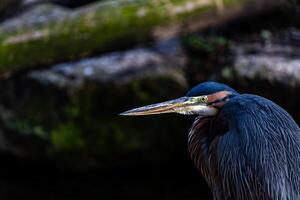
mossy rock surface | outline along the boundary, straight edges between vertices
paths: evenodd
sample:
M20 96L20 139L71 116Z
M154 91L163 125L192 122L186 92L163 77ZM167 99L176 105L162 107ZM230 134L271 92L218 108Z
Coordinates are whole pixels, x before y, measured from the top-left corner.
M25 159L32 157L48 161L61 166L76 168L92 166L101 167L143 165L150 163L165 163L171 160L177 159L179 154L187 153L180 150L185 148L187 131L189 124L185 118L172 115L152 116L137 118L118 116L121 112L135 107L158 102L182 96L187 92L187 86L183 73L183 67L185 63L185 56L180 47L179 41L172 41L146 48L139 48L124 52L116 52L96 58L87 59L77 62L53 66L52 68L28 73L27 75L20 74L6 80L1 80L0 89L4 91L0 96L2 129L4 127L6 143L15 150L3 146L2 149ZM16 137L21 142L14 144L8 135ZM29 147L25 141L32 142L35 149Z
M168 160L176 157L176 149L180 146L184 146L188 127L184 118L179 118L171 115L159 117L129 118L119 116L118 114L123 111L139 105L148 104L184 95L186 88L178 83L178 82L167 77L158 77L141 80L137 80L121 86L113 85L109 85L105 86L98 83L87 83L81 89L74 91L70 94L64 93L64 99L59 94L59 90L35 98L30 101L26 101L26 95L33 95L33 93L27 91L20 95L18 99L14 99L18 105L16 109L7 111L8 115L3 122L4 122L5 131L20 138L26 137L28 141L32 141L34 145L42 147L33 151L25 144L15 144L15 148L18 156L25 157L40 157L45 156L55 163L57 162L63 165L74 164L73 167L100 166L129 165L136 164L144 164L151 161L158 162L167 162ZM44 99L50 96L53 98ZM39 144L45 144L43 147Z
M138 105L152 103L165 100L168 95L171 99L184 94L185 87L179 87L178 83L172 80L162 77L133 82L124 86L108 87L99 87L99 85L91 83L77 93L75 98L65 108L66 121L62 123L50 131L50 138L51 146L49 150L52 155L64 155L69 158L74 152L82 155L84 159L91 159L95 162L101 160L103 165L108 164L133 164L131 162L138 164L150 162L164 162L176 157L174 150L185 143L185 120L171 116L156 117L134 118L125 118L117 115L119 112ZM163 84L167 89L161 89ZM133 154L134 156L130 159Z
M64 9L48 4L35 7L27 13L22 14L18 19L9 19L0 26L0 73L4 73L26 68L43 66L84 57L118 49L127 48L135 45L141 42L145 42L157 39L175 37L173 36L180 35L206 27L213 24L220 23L233 18L245 12L256 13L260 7L270 9L281 4L284 0L275 2L271 1L263 1L261 7L261 1L251 0L225 0L219 1L209 0L205 1L193 0L188 1L182 0L167 1L129 0L114 0L112 1L103 1L72 11Z

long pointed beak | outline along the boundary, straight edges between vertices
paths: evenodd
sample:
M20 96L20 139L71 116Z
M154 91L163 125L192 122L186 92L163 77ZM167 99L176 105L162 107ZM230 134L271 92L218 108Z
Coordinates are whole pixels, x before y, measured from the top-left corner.
M199 115L214 115L217 113L217 109L207 105L206 103L202 102L201 103L202 97L182 97L176 99L160 103L158 103L150 105L137 108L121 113L119 114L121 115L130 116L151 115L167 113L178 113L188 115L198 114Z

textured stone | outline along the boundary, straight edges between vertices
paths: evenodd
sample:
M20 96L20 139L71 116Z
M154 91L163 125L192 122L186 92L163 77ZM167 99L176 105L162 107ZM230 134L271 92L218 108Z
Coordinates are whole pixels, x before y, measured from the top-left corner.
M131 46L140 42L155 40L167 39L193 31L199 30L215 24L220 24L244 14L251 14L259 12L265 9L272 9L281 5L285 0L276 1L264 0L266 1L250 0L237 1L239 0L217 1L222 2L222 6L214 0L166 1L115 0L113 1L97 2L93 4L70 11L60 7L47 4L32 7L22 14L13 19L9 19L0 25L0 72L5 73L19 69L39 66L77 59L96 53L109 51Z
M115 159L119 159L117 165L129 165L144 164L150 162L158 163L165 162L176 157L176 149L185 144L185 120L177 121L176 118L163 117L163 119L155 117L132 119L119 117L118 113L138 105L152 103L184 95L187 89L187 84L183 72L186 61L186 56L178 40L172 40L161 43L121 52L115 52L96 57L75 62L58 64L48 69L32 71L25 76L11 78L0 82L0 87L3 91L0 95L0 104L3 109L0 116L2 127L5 131L2 141L9 146L0 144L0 149L22 158L34 157L40 159L53 159L53 163L74 167L99 166L97 167L116 166ZM16 139L23 142L11 144ZM30 148L25 141L30 141Z

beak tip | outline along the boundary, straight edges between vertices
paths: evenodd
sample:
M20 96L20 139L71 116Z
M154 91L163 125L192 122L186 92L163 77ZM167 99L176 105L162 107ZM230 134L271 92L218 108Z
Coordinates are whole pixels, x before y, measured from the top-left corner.
M120 113L117 115L121 116L125 116L129 115L125 112L121 112L123 113Z
M132 116L132 112L128 111L126 111L121 113L117 114L120 116Z

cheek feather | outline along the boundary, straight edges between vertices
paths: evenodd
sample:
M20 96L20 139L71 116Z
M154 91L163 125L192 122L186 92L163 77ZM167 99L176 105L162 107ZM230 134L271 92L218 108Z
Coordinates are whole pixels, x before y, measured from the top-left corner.
M232 93L228 91L221 91L219 92L218 92L208 95L208 103L210 103L214 105L215 106L216 104L217 108L219 106L223 106L224 104L224 102L217 102L217 101L226 97L230 95ZM221 103L223 104L220 104Z
M217 114L218 110L216 108L209 106L198 105L194 105L192 106L188 106L176 109L176 112L187 115L194 114L204 116L213 116Z
M222 108L226 102L224 101L219 101L221 102L212 103L212 106L218 108Z

